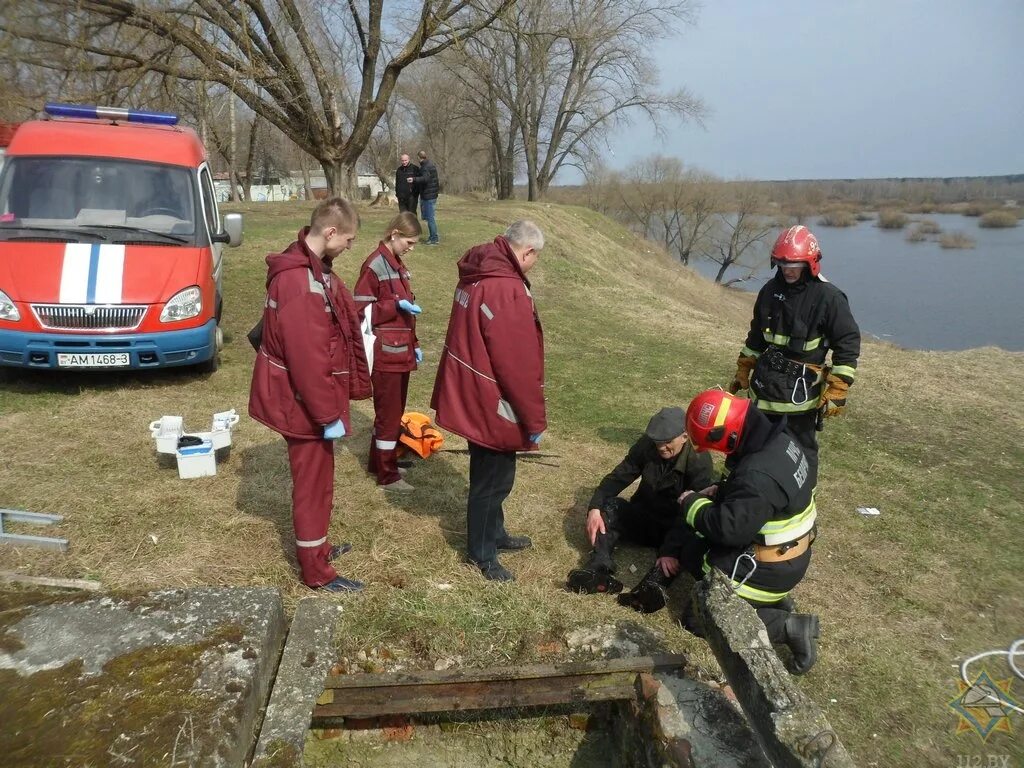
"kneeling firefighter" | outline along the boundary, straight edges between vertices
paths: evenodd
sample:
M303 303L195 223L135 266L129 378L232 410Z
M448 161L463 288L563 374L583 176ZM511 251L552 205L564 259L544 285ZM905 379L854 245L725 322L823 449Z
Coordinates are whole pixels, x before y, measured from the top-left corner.
M793 655L793 674L805 674L815 663L819 621L816 615L794 613L788 595L804 577L811 559L811 546L815 536L816 509L812 492L816 482L815 471L798 442L786 430L786 419L772 422L749 401L715 389L697 395L687 409L686 424L690 441L697 451L715 450L726 454L726 479L704 492L685 492L681 498L683 521L666 538L666 547L676 545L686 559L682 562L668 563L669 570L684 568L698 579L715 567L730 576L736 593L755 607L773 643L788 645Z
M786 417L789 431L798 439L811 465L816 468L818 461L817 431L823 427L822 416L838 415L846 407L848 387L854 382L860 349L860 332L845 295L820 274L821 251L817 239L806 227L797 225L782 231L771 250L771 264L778 268L776 275L762 287L756 300L749 332L737 361L737 370L728 390L733 393L746 388L758 408L774 421ZM831 349L830 367L825 362Z

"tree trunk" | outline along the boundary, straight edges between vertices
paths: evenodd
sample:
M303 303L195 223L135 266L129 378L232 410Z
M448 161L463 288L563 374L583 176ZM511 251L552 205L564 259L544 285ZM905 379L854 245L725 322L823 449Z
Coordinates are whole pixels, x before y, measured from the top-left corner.
M731 261L725 260L721 265L719 269L715 278L715 283L721 283L724 275L727 269L731 265Z
M229 156L228 160L229 168L229 177L232 181L231 188L231 200L235 202L239 202L239 183L237 167L237 135L235 99L234 94L229 94Z
M358 178L355 164L339 160L322 159L321 164L324 170L330 195L343 197L351 201L358 200Z

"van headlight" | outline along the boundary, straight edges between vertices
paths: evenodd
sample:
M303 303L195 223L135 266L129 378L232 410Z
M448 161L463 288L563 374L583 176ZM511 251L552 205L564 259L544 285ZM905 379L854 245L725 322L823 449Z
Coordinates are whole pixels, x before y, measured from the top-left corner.
M201 291L198 286L192 286L177 293L167 302L160 316L160 322L172 322L190 319L199 315L202 309L202 300Z
M0 290L0 320L5 320L15 322L20 321L20 313L13 301L9 298L7 294Z

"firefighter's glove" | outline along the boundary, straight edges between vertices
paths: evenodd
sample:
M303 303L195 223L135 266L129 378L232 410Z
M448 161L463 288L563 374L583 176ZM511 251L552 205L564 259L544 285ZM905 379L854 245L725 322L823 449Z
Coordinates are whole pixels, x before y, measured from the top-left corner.
M847 393L850 385L845 381L837 376L829 374L827 378L827 386L823 392L819 406L824 408L824 415L827 417L837 415L844 410L847 402Z
M343 422L339 419L329 424L324 427L324 438L328 440L336 440L345 436L346 432Z
M423 311L419 305L413 303L406 299L402 299L397 302L398 309L414 315L420 314Z
M423 353L421 348L417 347L414 351L415 359L416 363L422 363L423 359Z
M733 394L742 389L745 390L750 388L750 375L758 360L754 357L748 356L741 354L737 360L737 370L733 380L728 387L728 391Z

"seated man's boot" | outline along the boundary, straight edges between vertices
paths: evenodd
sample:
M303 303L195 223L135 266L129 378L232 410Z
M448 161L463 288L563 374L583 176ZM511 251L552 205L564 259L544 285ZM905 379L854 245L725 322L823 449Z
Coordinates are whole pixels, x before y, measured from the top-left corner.
M819 636L819 616L811 614L799 614L795 613L789 615L785 623L785 631L786 645L790 648L793 659L793 667L791 671L795 675L802 675L809 671L816 661L817 653L816 642Z
M600 565L571 570L567 580L567 591L583 594L592 594L603 593L614 594L622 591L623 585L612 573L611 569L606 566Z
M653 613L664 608L667 603L668 597L666 589L674 579L665 576L656 564L631 591L620 595L617 599L619 604L645 614Z

